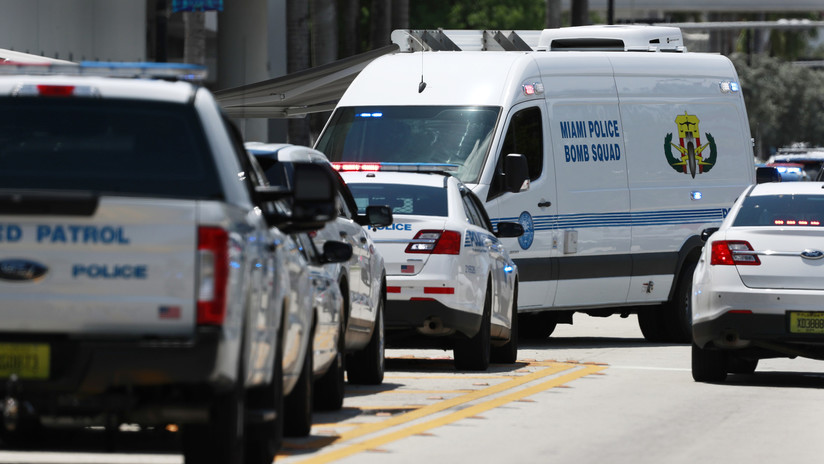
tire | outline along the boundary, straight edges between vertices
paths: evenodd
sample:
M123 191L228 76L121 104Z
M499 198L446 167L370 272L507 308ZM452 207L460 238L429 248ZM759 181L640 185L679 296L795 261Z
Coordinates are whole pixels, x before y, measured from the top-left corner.
M477 334L470 338L465 336L456 341L454 349L454 361L456 369L461 370L484 371L488 369L490 361L491 349L491 288L488 282L484 303L480 328Z
M759 362L759 358L749 358L730 355L728 359L727 372L734 374L753 374L755 371Z
M510 340L501 346L491 346L491 361L497 363L511 364L516 362L518 353L519 323L519 317L517 305L518 288L516 283L513 294L510 334Z
M300 375L296 384L292 392L285 398L284 405L285 418L284 429L284 435L291 437L304 437L310 435L312 423L313 399L313 356L311 343L311 339L306 353Z
M379 301L376 316L375 327L369 342L363 350L352 354L346 362L346 366L349 382L355 384L378 385L383 382L385 371L385 342L384 313L385 295L382 291L382 295Z
M342 409L345 393L345 329L343 325L343 319L341 318L340 328L335 359L327 371L315 382L314 391L314 407L318 410L330 411Z
M526 313L518 315L520 319L519 338L522 340L544 340L551 336L557 325L557 317L553 312L545 311L537 313Z
M639 327L645 339L650 342L657 343L665 342L668 340L663 314L666 309L662 306L655 306L638 309L638 319Z
M281 348L279 346L275 356L272 383L267 386L247 392L246 402L248 408L273 409L277 414L275 420L257 424L248 424L246 431L245 464L271 464L282 444L284 421L284 406L283 383L282 354Z
M244 462L244 432L243 428L244 418L244 394L241 380L237 380L233 391L216 396L212 401L208 424L193 424L184 426L182 432L182 444L184 460L187 464L234 464Z
M708 350L702 349L694 344L692 346L692 373L693 379L697 382L720 383L726 379L728 365L726 352L719 350Z
M673 343L692 343L692 317L691 298L693 274L696 266L696 262L685 265L679 278L673 298L673 300L664 305L664 326L666 341Z

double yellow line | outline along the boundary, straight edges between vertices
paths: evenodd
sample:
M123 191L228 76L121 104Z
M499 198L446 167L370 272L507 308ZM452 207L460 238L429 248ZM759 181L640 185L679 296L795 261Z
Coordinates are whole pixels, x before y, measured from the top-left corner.
M573 371L541 383L500 396L424 422L417 423L407 427L302 460L298 464L318 464L332 462L365 451L377 448L383 445L482 413L500 406L564 384L605 369L603 365L561 363L551 363L547 368L492 386L417 409L379 422L366 424L348 432L343 433L331 441L325 441L327 446L352 440L424 418L460 405L498 394L561 372L577 368Z

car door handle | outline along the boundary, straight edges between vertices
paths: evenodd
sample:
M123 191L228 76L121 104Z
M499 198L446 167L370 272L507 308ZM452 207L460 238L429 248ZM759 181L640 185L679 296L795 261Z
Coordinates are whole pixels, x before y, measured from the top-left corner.
M538 207L544 208L542 207L547 207L551 206L551 202L549 201L543 201L538 203Z

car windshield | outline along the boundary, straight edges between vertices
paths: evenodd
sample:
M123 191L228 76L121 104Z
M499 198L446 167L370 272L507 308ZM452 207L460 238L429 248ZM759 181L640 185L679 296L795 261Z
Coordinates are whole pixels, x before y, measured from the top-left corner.
M359 213L363 214L369 205L385 205L391 207L393 215L418 215L446 217L448 213L447 191L445 188L395 184L347 183L356 201Z
M488 152L500 111L498 107L419 106L384 106L380 107L343 107L336 110L317 144L317 149L325 153L331 161L384 162L434 163L447 163L459 166L455 176L467 183L477 183Z
M733 226L821 226L821 221L824 214L824 195L802 195L784 194L775 195L751 196L745 199L737 216L734 221Z
M26 189L84 190L107 194L152 196L182 198L220 198L222 191L203 131L191 106L158 102L144 102L132 100L8 97L0 100L0 188Z

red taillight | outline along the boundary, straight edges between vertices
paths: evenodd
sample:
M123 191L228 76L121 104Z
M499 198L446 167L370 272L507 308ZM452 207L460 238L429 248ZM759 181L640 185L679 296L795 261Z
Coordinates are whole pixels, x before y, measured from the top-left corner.
M39 95L43 96L58 97L66 97L74 95L75 86L65 85L37 85L37 90Z
M406 248L406 253L445 254L452 255L456 255L460 254L462 240L462 236L460 232L447 230L442 231L434 230L422 230L417 233L412 242Z
M197 324L220 325L224 322L226 311L226 296L229 271L229 240L227 231L217 227L200 227L198 231L198 271L199 269L197 312Z
M749 243L745 241L715 241L711 243L711 256L710 265L761 265L760 260L754 252L753 254L753 249Z

